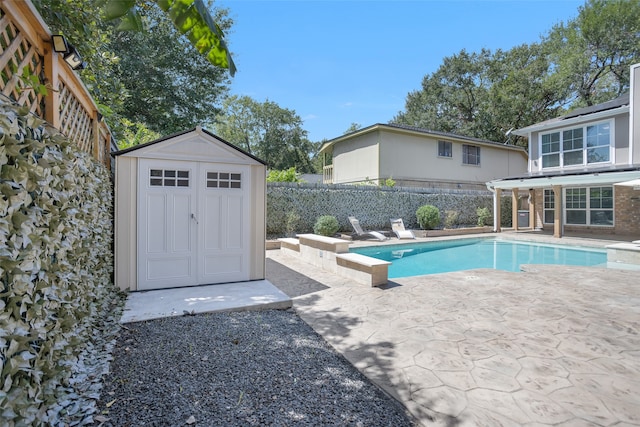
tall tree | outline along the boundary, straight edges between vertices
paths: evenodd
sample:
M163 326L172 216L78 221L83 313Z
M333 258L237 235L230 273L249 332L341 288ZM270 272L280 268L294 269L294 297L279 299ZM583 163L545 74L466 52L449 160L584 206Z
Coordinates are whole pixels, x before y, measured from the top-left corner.
M228 94L228 76L227 71L210 63L175 29L172 23L157 6L150 5L140 11L149 31L139 32L116 32L112 35L109 47L121 58L117 75L129 95L124 100L122 115L134 122L144 123L148 128L163 135L171 134L213 121L223 98ZM227 10L217 10L215 19L227 29L233 23L227 16Z
M640 59L640 2L636 0L588 0L585 5L580 7L578 17L574 20L554 26L545 39L551 47L551 56L554 66L554 78L572 91L573 107L589 106L615 98L629 89L629 67Z
M298 172L305 173L314 172L314 166L310 157L317 147L307 139L307 132L302 128L303 123L300 117L292 110L282 108L272 101L258 102L247 96L231 96L225 100L222 112L218 116L214 125L216 134L231 143L264 160L270 169L284 170L295 167Z

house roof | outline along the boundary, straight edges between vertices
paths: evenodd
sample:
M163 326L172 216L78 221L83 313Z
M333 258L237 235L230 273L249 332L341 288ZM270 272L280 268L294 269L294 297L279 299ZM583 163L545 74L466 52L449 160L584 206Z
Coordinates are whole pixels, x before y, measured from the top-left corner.
M115 156L116 156L128 153L145 148L191 133L202 133L210 137L215 139L229 147L246 156L262 164L266 165L266 162L234 145L228 142L216 135L199 126L195 128L176 133L150 142L138 145L114 152L110 153Z
M481 145L490 145L498 148L510 150L521 151L526 155L526 150L522 147L500 143L488 140L465 136L445 132L430 130L412 126L396 124L382 124L378 123L373 125L360 129L330 140L324 143L319 151L321 153L337 143L361 135L380 130L384 130L409 134L416 134L435 137L463 142L469 142Z
M529 133L542 130L564 126L610 117L629 111L630 95L626 93L615 99L607 102L587 107L575 109L564 115L538 123L513 131L514 134L527 137Z
M571 186L573 185L577 186L605 184L613 184L633 179L640 178L640 164L634 165L613 165L608 167L559 170L551 172L540 172L530 173L526 175L510 177L494 180L487 183L487 187L491 189L535 188L548 187L555 185Z

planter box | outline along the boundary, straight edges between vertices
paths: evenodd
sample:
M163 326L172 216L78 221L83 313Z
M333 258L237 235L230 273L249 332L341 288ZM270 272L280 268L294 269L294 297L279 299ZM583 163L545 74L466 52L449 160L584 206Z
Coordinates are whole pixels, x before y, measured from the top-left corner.
M413 230L414 234L418 237L433 237L450 236L470 234L487 233L493 232L493 226L486 226L484 227L456 228L454 229L428 230Z

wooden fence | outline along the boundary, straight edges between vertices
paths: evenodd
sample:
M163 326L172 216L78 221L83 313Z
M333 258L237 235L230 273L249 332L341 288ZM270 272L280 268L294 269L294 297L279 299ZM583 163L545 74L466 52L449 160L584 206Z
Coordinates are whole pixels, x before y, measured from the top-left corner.
M30 0L0 0L0 90L2 94L18 104L29 108L32 113L43 118L81 148L109 168L112 142L111 133L98 110L97 106L79 77L64 60L61 54L54 51L51 40L51 32ZM29 81L22 78L25 67L29 70L30 75L37 76L41 84L46 85L47 95L38 94Z

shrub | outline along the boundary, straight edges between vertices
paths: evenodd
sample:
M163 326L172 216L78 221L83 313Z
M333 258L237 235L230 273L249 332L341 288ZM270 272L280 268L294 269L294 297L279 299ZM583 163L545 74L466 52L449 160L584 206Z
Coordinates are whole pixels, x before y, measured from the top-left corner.
M459 213L458 211L453 210L449 210L445 212L445 218L444 222L445 224L445 228L452 228L458 223Z
M313 228L315 234L326 236L332 236L338 231L339 227L338 220L333 216L329 215L319 216Z
M396 181L394 180L390 177L385 180L383 186L392 188L396 185Z
M417 221L421 228L426 229L432 229L436 227L440 224L440 213L438 208L432 205L424 205L417 209L416 213Z
M288 237L293 237L300 223L301 219L300 215L294 211L289 211L286 216L286 221L285 225L286 231Z
M491 220L491 214L488 208L486 207L479 207L476 211L478 218L477 225L480 227L490 224Z
M285 170L270 170L267 176L267 182L293 182L297 183L301 182L299 175L296 170L295 166Z

